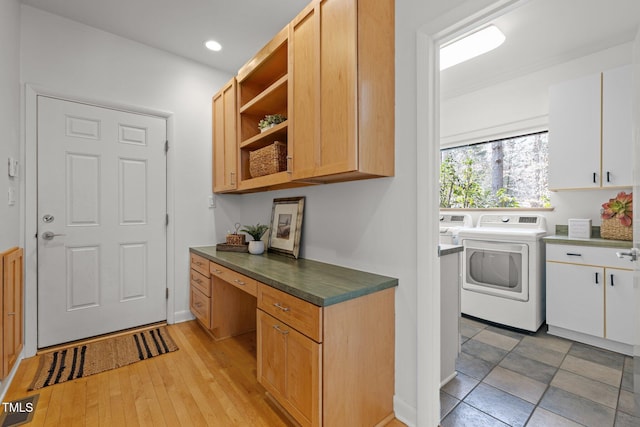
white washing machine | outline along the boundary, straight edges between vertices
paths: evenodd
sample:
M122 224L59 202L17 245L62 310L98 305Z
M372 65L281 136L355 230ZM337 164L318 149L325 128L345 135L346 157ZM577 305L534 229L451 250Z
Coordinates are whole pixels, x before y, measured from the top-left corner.
M469 228L473 226L471 216L468 214L446 214L440 213L440 229L439 244L452 244L456 245L459 244L458 237L459 231L464 228Z
M545 319L545 301L544 244L541 239L547 234L545 218L539 215L506 215L486 214L479 217L477 227L459 230L458 237L464 247L462 272L461 309L462 313L499 324L534 332L541 326Z

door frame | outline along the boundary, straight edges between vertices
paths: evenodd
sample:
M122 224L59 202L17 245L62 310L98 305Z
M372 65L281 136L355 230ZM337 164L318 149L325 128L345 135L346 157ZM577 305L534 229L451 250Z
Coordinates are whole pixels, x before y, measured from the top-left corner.
M417 185L418 191L416 195L417 207L417 238L416 255L418 260L425 261L417 263L417 339L417 365L416 426L438 426L440 419L439 391L440 385L440 308L441 304L440 289L440 263L436 244L424 245L420 242L439 242L439 222L438 189L432 184L439 182L440 120L440 75L438 54L440 45L462 34L472 26L477 26L524 4L528 0L467 0L456 8L419 28L416 34L416 116Z
M21 227L24 231L25 262L25 281L24 298L25 302L24 323L25 338L24 357L31 357L37 353L37 334L38 312L37 301L38 283L37 230L38 221L37 212L37 96L47 96L68 101L87 104L98 107L114 109L137 114L150 115L165 119L167 124L166 134L169 141L174 140L174 113L124 104L114 100L99 100L87 98L76 94L63 93L34 85L25 83L24 102L24 120L25 142L22 161L24 166L24 198ZM167 228L166 241L166 285L169 290L169 295L166 303L167 323L175 323L175 288L174 271L175 249L171 243L175 240L175 221L170 220ZM167 212L171 218L175 218L175 211L173 178L174 150L168 150L166 161L166 196Z

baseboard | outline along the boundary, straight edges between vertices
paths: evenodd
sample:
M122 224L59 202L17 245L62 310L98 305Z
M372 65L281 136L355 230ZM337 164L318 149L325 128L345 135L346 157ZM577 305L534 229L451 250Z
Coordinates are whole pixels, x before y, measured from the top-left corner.
M174 322L172 323L180 323L192 320L196 319L195 318L195 316L188 310L183 310L185 311L175 312L174 315Z
M416 408L415 408L399 398L395 394L394 399L394 406L395 418L405 424L409 427L415 427L417 418L417 412Z
M8 389L12 382L19 366L20 366L21 362L24 358L24 348L19 355L16 362L13 367L9 374L0 384L0 402L4 402L4 398Z

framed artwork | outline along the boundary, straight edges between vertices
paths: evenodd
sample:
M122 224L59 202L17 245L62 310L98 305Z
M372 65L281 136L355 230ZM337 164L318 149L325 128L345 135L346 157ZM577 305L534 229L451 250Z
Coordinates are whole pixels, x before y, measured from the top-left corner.
M298 258L299 253L305 197L295 197L291 198L282 198L274 199L273 204L269 237L269 252L273 252Z

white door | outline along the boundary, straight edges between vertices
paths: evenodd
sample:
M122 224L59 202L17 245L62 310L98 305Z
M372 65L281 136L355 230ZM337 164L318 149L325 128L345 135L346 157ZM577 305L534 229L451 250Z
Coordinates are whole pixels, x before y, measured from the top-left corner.
M43 347L133 327L166 319L166 120L159 118L40 96L38 103L38 346Z

